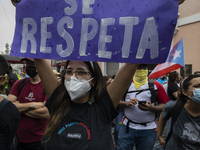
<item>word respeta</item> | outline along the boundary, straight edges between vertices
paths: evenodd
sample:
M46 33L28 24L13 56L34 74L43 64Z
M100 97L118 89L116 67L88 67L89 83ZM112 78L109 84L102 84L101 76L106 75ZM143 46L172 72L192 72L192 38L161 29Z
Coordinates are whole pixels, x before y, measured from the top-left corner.
M129 58L130 53L133 34L134 26L139 25L139 17L130 16L120 17L118 21L114 18L102 18L99 25L98 21L93 18L82 18L82 19L79 48L79 56L86 56L87 42L93 39L98 35L98 58L104 58L111 59L112 55L111 51L107 50L106 43L112 43L112 35L108 35L108 26L111 26L117 24L120 26L124 26L123 44L121 46L122 58ZM54 19L53 17L41 17L41 21L39 26L34 19L30 17L23 18L22 36L20 52L25 54L27 51L27 46L29 41L31 45L30 53L36 54L37 44L40 44L40 53L52 53L52 47L47 47L47 40L52 38L52 33L47 30L49 25L50 27L53 23ZM67 45L66 49L63 49L63 44L57 44L55 49L58 55L63 58L71 55L74 49L74 45L75 45L73 37L66 30L65 25L71 31L74 27L74 20L69 16L74 14L77 11L78 5L76 0L64 0L71 7L66 7L64 10L66 16L62 17L57 23L57 34L64 39ZM146 49L150 49L150 58L153 59L157 58L159 54L159 40L156 22L154 17L150 17L146 19L138 47L136 55L136 59L142 59L145 53ZM95 3L95 0L82 0L82 14L86 15L93 14L93 8L90 6ZM38 28L40 28L40 43L37 43L34 35L38 32Z

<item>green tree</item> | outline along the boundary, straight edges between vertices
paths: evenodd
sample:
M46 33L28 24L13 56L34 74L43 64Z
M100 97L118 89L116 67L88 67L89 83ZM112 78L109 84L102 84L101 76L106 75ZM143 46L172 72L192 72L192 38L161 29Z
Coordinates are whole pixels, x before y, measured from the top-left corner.
M10 53L10 47L8 43L5 44L6 51L5 49L5 54L9 55Z

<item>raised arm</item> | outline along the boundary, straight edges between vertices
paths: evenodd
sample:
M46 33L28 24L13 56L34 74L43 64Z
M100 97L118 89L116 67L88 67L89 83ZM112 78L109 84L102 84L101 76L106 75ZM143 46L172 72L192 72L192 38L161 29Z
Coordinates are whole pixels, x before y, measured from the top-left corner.
M119 102L129 85L137 68L139 64L132 64L126 63L122 65L119 70L116 76L115 77L115 78L107 88L107 90L112 100L113 104L115 108L118 106Z
M12 3L15 7L16 5L16 3L22 1L20 0L11 0Z
M49 98L54 90L55 90L57 86L58 88L59 82L56 78L51 67L49 60L45 59L35 59L35 62L37 70L42 82L42 84L48 97Z

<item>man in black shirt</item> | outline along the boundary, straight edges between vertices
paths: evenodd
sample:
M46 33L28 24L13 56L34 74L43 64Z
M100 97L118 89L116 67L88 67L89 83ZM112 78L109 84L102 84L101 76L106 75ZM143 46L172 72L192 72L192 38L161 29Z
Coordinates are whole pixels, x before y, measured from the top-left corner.
M15 105L11 102L5 99L1 96L0 97L0 149L3 150L7 150L11 149L11 144L14 136L17 130L20 120L20 115L18 110ZM3 58L0 54L0 76L3 76L6 72L8 70L8 66L7 62L4 57Z

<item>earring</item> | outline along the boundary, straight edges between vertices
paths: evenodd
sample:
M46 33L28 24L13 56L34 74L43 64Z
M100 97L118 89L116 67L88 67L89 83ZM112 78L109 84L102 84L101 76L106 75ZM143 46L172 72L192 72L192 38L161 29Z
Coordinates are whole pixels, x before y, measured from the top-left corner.
M89 102L87 102L91 105L95 102L94 99L95 98L91 98Z

